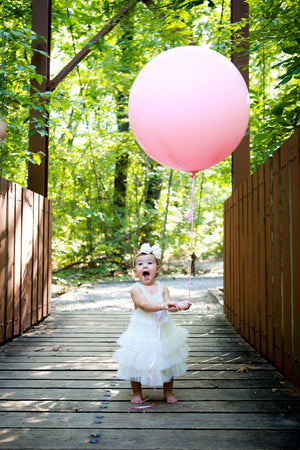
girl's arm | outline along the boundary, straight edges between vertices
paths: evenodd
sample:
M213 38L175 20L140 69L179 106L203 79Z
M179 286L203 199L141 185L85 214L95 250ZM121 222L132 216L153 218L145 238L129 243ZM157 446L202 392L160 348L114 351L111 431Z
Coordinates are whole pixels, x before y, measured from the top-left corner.
M135 306L135 308L139 308L145 311L151 312L155 312L159 311L163 309L168 311L168 307L166 303L164 302L161 304L154 302L148 301L138 286L134 286L131 290L131 296Z
M172 300L169 290L167 286L163 285L163 293L164 301L167 306L168 311L171 312L177 312L179 311L178 304Z
M171 297L169 291L169 289L164 284L163 289L163 295L165 302L167 306L168 311L173 312L177 312L181 310L186 310L190 308L191 304L190 302L186 301L185 301L178 303L174 302Z

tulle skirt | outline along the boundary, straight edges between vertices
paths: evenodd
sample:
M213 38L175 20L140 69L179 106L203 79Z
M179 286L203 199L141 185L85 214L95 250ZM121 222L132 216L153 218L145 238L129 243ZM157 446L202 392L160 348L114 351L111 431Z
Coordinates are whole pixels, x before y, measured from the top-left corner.
M186 342L188 335L188 330L182 327L177 326L166 311L163 312L163 316L159 319L161 312L155 313L144 312L140 309L136 309L133 314L129 325L126 331L122 334L118 340L120 347L113 355L113 359L119 363L119 367L116 376L121 379L135 381L147 386L161 386L172 378L182 376L186 371L186 361L188 354L189 348Z

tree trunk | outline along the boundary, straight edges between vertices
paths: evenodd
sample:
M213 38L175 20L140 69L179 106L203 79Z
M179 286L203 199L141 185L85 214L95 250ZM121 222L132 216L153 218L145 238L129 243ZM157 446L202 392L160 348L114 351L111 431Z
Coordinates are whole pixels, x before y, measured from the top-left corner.
M119 156L116 161L115 169L114 190L114 195L113 200L116 207L121 217L125 215L126 201L126 192L127 176L127 172L129 161L129 156L127 151L125 152L121 152ZM118 125L118 131L121 133L129 131L129 122L127 116L124 112L124 107L126 99L123 93L119 93L117 97L118 107L117 117Z
M120 153L116 160L115 170L114 191L114 203L121 217L125 217L126 199L127 172L129 161L129 157L128 152L121 149ZM122 53L120 62L122 69L120 70L125 73L129 73L131 69L131 63L130 52L133 35L133 27L129 16L127 16L125 20L120 24L123 30L123 34L120 46ZM125 133L129 131L129 122L127 114L125 111L125 106L128 100L124 92L119 91L116 98L117 104L117 120L118 132Z
M154 229L157 229L155 222L157 218L157 204L160 196L162 184L162 179L161 175L159 171L159 166L157 163L150 159L149 169L148 174L148 181L145 199L145 219L147 223L144 225L141 233L141 237L144 243L145 242L153 243L153 240L159 239L161 237L158 233L154 234Z

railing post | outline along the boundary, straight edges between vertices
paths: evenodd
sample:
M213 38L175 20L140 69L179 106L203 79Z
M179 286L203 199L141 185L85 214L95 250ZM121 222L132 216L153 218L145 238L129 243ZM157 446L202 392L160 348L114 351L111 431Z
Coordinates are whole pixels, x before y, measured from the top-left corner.
M249 134L246 134L243 139L232 155L232 190L234 191L243 181L247 179L250 173L250 143ZM248 24L241 30L242 38L238 43L233 35L233 44L239 47L232 53L232 61L239 70L249 88L249 72L248 68L249 62L249 57L247 52L248 48L249 29ZM237 22L249 16L249 7L248 2L241 0L231 0L231 23Z
M49 82L50 72L50 55L51 33L51 0L32 0L32 29L40 36L37 41L32 43L33 49L39 50L49 55L49 58L44 54L35 51L32 60L32 65L34 65L38 74L43 76L43 81L41 85L35 80L31 80L31 93L32 95L38 92L45 93ZM29 150L32 154L40 152L42 157L40 166L29 162L28 169L28 188L33 191L47 197L48 186L48 117L47 108L44 107L42 111L32 108L30 112L30 127ZM37 132L33 132L36 120L40 122L41 133ZM47 101L44 98L43 102Z

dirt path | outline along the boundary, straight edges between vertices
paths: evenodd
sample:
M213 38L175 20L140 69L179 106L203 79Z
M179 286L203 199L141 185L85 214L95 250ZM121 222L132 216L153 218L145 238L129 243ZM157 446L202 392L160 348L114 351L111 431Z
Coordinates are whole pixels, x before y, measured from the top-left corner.
M84 284L65 293L57 297L52 299L52 311L54 312L99 312L100 310L104 312L128 312L132 311L132 303L129 291L135 280L130 281L112 282L104 282L93 284ZM222 263L218 262L207 267L206 275L192 278L190 299L193 304L191 310L196 313L213 312L222 312L222 293L221 289L223 285L223 270ZM189 295L189 276L184 277L170 278L158 278L169 287L173 299L176 301L187 299Z

